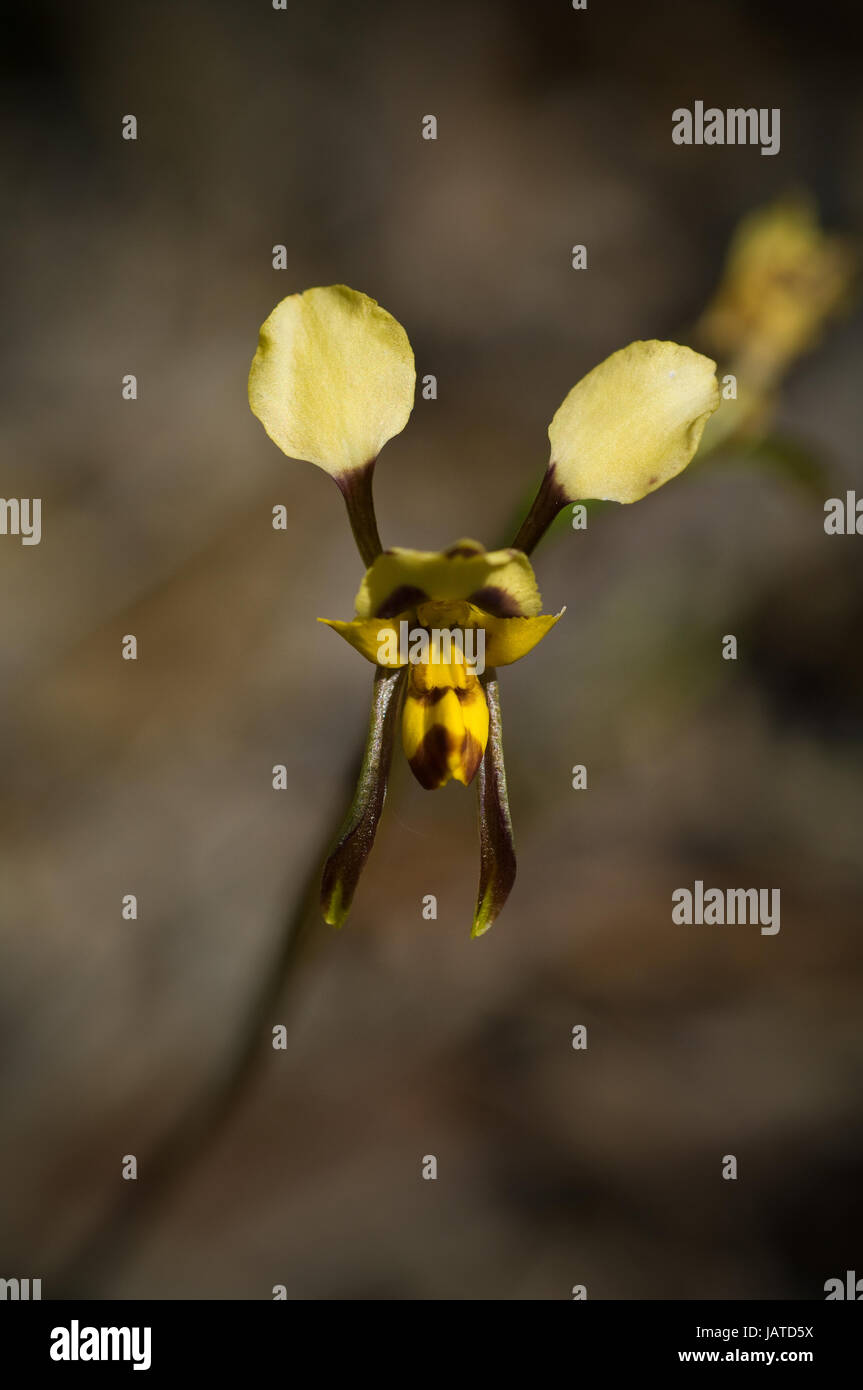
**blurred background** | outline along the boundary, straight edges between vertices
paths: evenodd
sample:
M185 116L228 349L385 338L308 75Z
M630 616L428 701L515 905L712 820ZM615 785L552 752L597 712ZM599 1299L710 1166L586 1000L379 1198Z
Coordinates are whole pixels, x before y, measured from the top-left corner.
M529 661L502 673L503 720L520 874L505 914L481 941L468 939L479 864L473 791L422 792L398 755L378 839L345 930L315 929L288 996L261 1021L259 1056L219 1130L178 1159L157 1201L146 1190L159 1157L230 1063L288 914L346 806L345 778L366 725L371 671L314 618L350 616L361 569L337 492L323 471L284 459L247 409L246 379L260 324L283 295L339 281L372 295L403 323L438 392L381 455L375 486L383 543L438 548L464 535L498 546L544 471L549 420L568 389L606 354L642 336L694 341L740 218L791 191L811 195L829 232L852 237L863 213L863 120L852 6L704 0L694 4L417 2L290 4L93 2L18 6L4 36L2 495L43 498L42 544L0 538L2 689L1 1274L43 1278L43 1297L269 1298L280 1283L291 1298L560 1299L582 1283L591 1298L812 1298L861 1262L861 852L863 540L823 534L823 501L858 487L863 333L849 296L783 372L755 446L735 436L637 507L595 509L585 532L562 528L533 557L547 608L568 614ZM671 925L671 892L699 878L708 886L780 888L782 931ZM694 104L782 108L781 149L674 146L670 113ZM141 1206L134 1238L91 1251L95 1231L121 1232ZM138 636L138 662L119 659L125 633ZM123 1155L138 1156L138 1183L121 1180ZM123 374L137 374L138 401L121 399ZM587 765L588 790L571 790L572 765ZM739 1180L721 1180L724 1154L737 1155ZM288 506L288 531L272 530L272 506ZM138 117L138 141L120 139L125 114ZM720 659L727 633L738 637L737 663ZM575 243L588 247L588 270L570 268ZM127 893L138 895L138 921L120 918ZM421 139L423 115L438 117L438 140ZM574 1025L588 1026L588 1050L571 1049ZM284 1052L269 1046L276 1023L289 1028ZM437 1182L420 1178L427 1154L438 1157ZM438 896L437 921L420 915L428 893ZM287 246L287 270L271 268L276 243ZM290 787L271 789L280 762Z

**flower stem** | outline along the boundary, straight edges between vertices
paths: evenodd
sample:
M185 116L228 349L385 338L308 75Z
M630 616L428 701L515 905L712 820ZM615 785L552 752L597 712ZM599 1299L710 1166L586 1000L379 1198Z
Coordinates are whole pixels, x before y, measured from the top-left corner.
M360 555L365 565L369 567L382 550L376 519L372 491L373 474L376 460L373 460L362 468L354 469L335 479L345 501L349 520Z
M219 1135L235 1115L271 1052L271 1028L274 1021L283 1022L286 1016L285 999L289 986L293 987L315 928L320 924L319 891L320 867L334 835L328 822L317 853L311 856L309 871L292 899L247 1007L227 1062L200 1097L189 1106L182 1119L162 1135L145 1159L147 1181L135 1185L135 1202L130 1202L127 1191L114 1201L66 1262L50 1276L54 1298L111 1297L108 1281L143 1239L160 1208L188 1176L198 1161L209 1153ZM361 743L345 768L346 788L353 790L364 749Z
M547 469L533 503L512 545L526 554L530 554L544 535L558 514L569 501L556 477L555 463L551 463Z

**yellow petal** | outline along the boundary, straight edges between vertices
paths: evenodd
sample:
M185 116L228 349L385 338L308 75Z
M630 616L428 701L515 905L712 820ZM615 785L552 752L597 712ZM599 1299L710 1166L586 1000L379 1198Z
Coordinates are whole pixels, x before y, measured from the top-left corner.
M553 474L568 500L601 499L632 503L681 473L696 452L706 421L720 403L714 361L676 343L655 341L635 342L616 352L591 371L568 394L549 426Z
M319 622L331 627L362 655L373 664L391 669L397 669L407 663L399 659L399 619L408 615L404 614L391 621L376 618L346 622L319 618Z
M465 601L431 601L418 606L416 613L417 622L428 629L443 628L481 628L484 632L483 662L485 667L511 664L529 653L556 623L566 610L562 609L557 615L540 615L533 617L498 618Z
M541 598L530 562L522 552L511 548L488 553L475 541L461 540L444 552L426 552L403 548L392 548L379 555L365 575L356 600L356 613L360 619L380 614L388 617L429 600L467 600L483 610L506 616L540 614Z
M487 667L496 667L511 664L528 654L544 637L559 620L565 609L556 615L541 615L537 617L501 619L485 616L482 626L485 630L485 663Z
M405 427L413 405L415 374L413 353L405 331L394 318L369 297L343 286L311 289L282 299L262 326L248 384L250 406L274 442L289 456L316 464L336 477L373 462L386 442Z
M416 665L409 668L402 724L403 748L414 775L425 789L436 789L453 778L468 786L480 768L488 736L489 712L481 682L461 664Z

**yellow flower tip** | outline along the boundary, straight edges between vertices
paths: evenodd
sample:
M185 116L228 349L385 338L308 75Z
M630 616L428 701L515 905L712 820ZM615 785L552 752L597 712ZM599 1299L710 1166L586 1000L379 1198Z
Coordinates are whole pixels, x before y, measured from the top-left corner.
M553 477L566 500L599 499L632 504L671 479L685 468L697 450L706 422L721 402L715 361L675 342L638 341L614 353L585 376L568 394L549 425Z
M322 912L324 920L327 924L340 929L346 920L349 912L350 904L344 902L341 883L337 881L333 886L328 900L322 901Z
M493 911L493 896L490 890L484 895L482 902L477 905L470 935L473 940L482 936L489 930L495 919L495 915Z
M372 664L396 670L405 664L399 649L399 619L406 615L399 615L394 621L377 618L361 620L343 621L318 618L319 622L331 628Z
M511 664L521 659L536 647L563 615L566 610L562 608L556 615L543 614L533 617L519 617L499 619L487 616L482 619L485 632L485 662L488 667L496 667Z
M372 299L343 285L312 289L283 298L262 325L248 383L249 405L277 446L290 457L314 463L338 479L373 462L386 442L404 428L412 410L415 386L414 354L402 326Z

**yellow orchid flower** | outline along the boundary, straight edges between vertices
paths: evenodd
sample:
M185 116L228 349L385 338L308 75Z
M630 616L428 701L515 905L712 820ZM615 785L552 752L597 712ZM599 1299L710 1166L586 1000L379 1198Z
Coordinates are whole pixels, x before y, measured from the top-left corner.
M848 303L857 260L850 239L822 231L814 201L804 195L787 196L748 214L737 228L729 249L721 283L695 328L700 338L711 345L722 359L736 364L740 373L753 379L753 389L767 390L795 359L816 344L827 321Z
M756 438L766 432L780 382L795 361L816 346L828 323L850 307L859 270L859 251L850 238L823 231L814 199L801 192L780 198L745 215L734 232L718 287L694 327L694 337L720 360L737 383L737 408L711 422L705 442L705 451L717 448L731 437Z
M685 347L660 341L636 342L607 358L572 389L550 423L551 458L536 500L511 547L489 552L477 541L463 539L441 553L381 547L372 502L372 474L382 445L403 429L412 408L415 379L413 355L404 329L373 300L341 285L288 296L264 323L249 377L249 405L283 452L328 470L341 490L360 553L367 567L350 621L321 619L375 666L372 707L366 748L354 801L323 871L322 908L326 921L341 926L347 915L382 812L399 714L404 752L419 783L430 791L453 781L478 785L481 875L471 935L482 935L499 914L513 885L516 868L503 758L497 669L525 657L563 616L544 613L529 555L563 505L597 497L631 504L685 469L698 446L706 421L720 402L714 362Z
M472 934L481 935L491 924L512 888L515 872L503 760L496 668L520 659L536 646L562 615L542 615L539 590L528 557L513 548L489 553L477 542L463 538L442 554L397 548L382 552L366 573L356 599L356 619L346 622L322 619L381 671L405 673L402 701L402 745L412 771L424 789L437 789L452 779L469 786L478 773L481 831L481 876ZM344 921L363 862L367 824L353 815L324 871L323 914L335 926ZM392 721L398 716L399 701L393 686Z
M478 771L488 741L489 715L481 678L486 670L519 660L537 645L561 616L541 615L539 593L530 563L519 550L488 552L477 542L463 539L443 553L396 549L381 553L367 572L356 600L357 617L349 622L322 619L373 664L389 669L409 667L402 725L404 751L420 785L432 790L453 779L469 785Z

